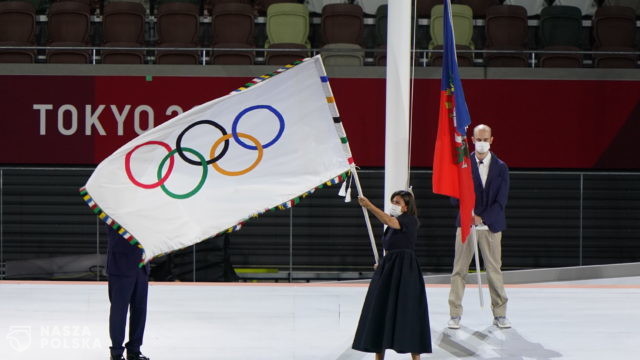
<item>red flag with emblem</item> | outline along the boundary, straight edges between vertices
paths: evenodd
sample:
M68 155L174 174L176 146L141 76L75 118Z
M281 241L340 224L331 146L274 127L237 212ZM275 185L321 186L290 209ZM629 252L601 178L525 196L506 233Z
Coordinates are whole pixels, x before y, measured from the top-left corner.
M438 128L434 154L432 185L433 192L459 199L461 234L463 244L466 240L473 222L473 211L475 204L475 195L470 162L466 131L471 122L458 70L451 15L451 7L448 0L444 4L444 47Z

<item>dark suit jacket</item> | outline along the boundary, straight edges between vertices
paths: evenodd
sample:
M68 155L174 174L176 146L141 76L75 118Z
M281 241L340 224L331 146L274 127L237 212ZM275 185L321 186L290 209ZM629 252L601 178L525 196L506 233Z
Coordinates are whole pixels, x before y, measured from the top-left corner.
M508 198L509 186L509 173L508 166L491 151L491 161L485 186L483 188L474 152L470 156L471 160L472 174L476 198L474 211L476 215L481 217L485 225L487 225L492 232L500 232L506 229L506 223L505 210ZM456 221L457 226L460 226L459 217Z
M143 251L136 245L132 245L112 228L107 226L108 243L107 262L107 275L134 276L140 269L138 265L143 255ZM142 268L148 275L149 271L149 266L148 264Z

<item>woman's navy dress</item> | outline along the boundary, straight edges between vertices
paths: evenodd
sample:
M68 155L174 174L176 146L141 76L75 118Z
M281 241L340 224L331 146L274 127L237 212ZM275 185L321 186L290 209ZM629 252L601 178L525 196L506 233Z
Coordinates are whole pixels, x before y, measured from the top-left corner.
M414 250L419 222L415 216L404 213L396 218L402 228L398 229L386 228L383 238L383 246L386 253L375 272L369 286L352 347L358 351L380 353L387 349L392 349L399 353L432 353L428 310L424 280Z

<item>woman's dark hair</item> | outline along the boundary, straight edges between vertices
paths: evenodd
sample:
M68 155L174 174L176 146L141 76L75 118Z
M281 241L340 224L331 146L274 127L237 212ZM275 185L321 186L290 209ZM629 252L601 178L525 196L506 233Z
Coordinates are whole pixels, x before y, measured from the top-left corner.
M390 200L392 201L396 196L400 196L404 201L404 202L407 207L407 212L408 214L413 216L417 216L417 209L415 200L413 195L410 191L398 190L400 191L395 191L391 196Z

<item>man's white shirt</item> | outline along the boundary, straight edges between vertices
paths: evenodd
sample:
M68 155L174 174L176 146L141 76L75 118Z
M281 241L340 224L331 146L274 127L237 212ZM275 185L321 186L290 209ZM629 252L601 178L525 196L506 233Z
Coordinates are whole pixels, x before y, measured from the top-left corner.
M476 155L475 159L476 161L478 166L478 170L480 175L483 187L485 186L489 170L489 167L491 162L491 158L492 156L490 151L482 161L478 159ZM488 230L488 229L487 225L482 224L480 225L476 225L476 229L479 230Z

